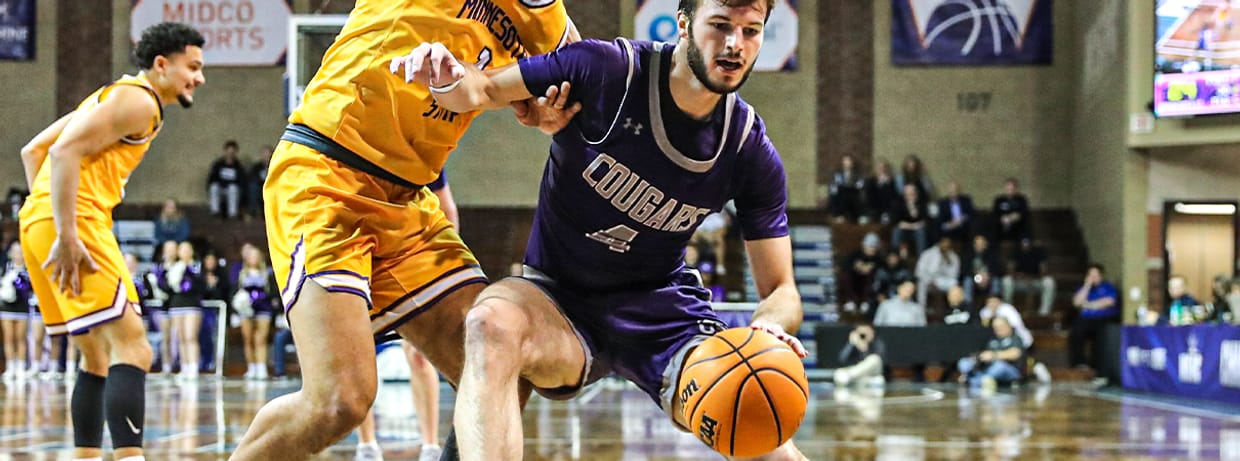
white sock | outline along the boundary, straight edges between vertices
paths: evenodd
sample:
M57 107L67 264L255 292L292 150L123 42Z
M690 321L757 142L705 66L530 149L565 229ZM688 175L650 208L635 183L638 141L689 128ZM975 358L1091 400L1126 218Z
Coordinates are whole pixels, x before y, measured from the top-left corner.
M372 441L370 442L359 442L359 448L366 447L372 448L375 449L379 449L379 445L377 441Z
M248 363L247 366L247 370L246 375L252 375L256 373L255 368L253 363Z
M116 461L145 461L145 459L143 455L138 455L136 456L131 456L117 459Z

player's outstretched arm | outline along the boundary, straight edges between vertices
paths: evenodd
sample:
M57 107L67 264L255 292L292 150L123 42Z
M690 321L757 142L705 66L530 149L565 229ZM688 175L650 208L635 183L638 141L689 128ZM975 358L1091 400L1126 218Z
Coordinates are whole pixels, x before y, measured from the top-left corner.
M533 96L525 86L519 66L515 64L484 72L471 65L462 64L443 44L437 43L422 43L406 56L394 59L390 65L390 70L411 83L415 82L428 86L435 99L442 107L458 113L506 107L510 102L524 100Z
M39 133L21 149L21 155L26 177L28 190L33 189L34 180L46 157L50 148L60 135L71 119L75 112L70 112L47 127Z
M807 351L793 335L799 329L803 316L801 300L793 275L791 242L788 236L745 241L745 244L756 286L761 300L751 322L751 326L774 334L789 345L802 357L808 355Z

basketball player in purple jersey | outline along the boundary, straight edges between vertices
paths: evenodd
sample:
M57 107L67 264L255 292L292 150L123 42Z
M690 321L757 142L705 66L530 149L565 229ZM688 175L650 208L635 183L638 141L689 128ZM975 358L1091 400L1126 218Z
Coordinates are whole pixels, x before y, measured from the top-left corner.
M734 93L748 77L763 40L763 28L773 1L681 0L678 18L681 40L675 45L618 39L613 42L587 41L489 73L458 62L441 44L424 44L392 64L392 70L428 86L441 105L455 112L497 107L532 96L534 90L567 81L584 108L568 126L554 136L525 257L524 277L505 279L484 289L466 320L466 358L453 420L462 460L520 459L523 452L518 379L527 378L544 397L565 399L612 371L635 383L662 407L681 428L688 426L673 395L685 356L705 338L725 328L712 309L698 274L684 267L683 251L703 218L733 198L761 300L753 318L753 328L772 332L803 357L807 352L793 336L802 319L801 301L793 277L787 222L784 168L755 111ZM790 441L762 459L805 459Z

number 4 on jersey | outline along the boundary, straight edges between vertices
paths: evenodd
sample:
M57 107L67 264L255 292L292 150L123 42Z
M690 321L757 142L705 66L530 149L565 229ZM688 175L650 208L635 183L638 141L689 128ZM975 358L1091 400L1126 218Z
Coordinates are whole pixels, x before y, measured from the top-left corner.
M606 244L610 250L619 253L625 253L630 250L633 239L638 235L637 231L625 225L618 225L611 228L588 233L587 237L596 241Z

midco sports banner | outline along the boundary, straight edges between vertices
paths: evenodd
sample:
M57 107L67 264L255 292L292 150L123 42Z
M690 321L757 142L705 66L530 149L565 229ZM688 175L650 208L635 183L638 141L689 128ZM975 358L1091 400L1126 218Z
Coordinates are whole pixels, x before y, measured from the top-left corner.
M0 0L0 60L11 60L26 61L35 59L35 33L36 5L35 0Z
M765 26L763 47L754 65L755 71L792 71L797 69L798 21L796 0L778 0ZM672 43L678 41L676 16L679 0L637 0L636 5L635 30L632 37L638 40L660 41Z
M1052 0L892 0L891 41L892 64L897 65L1011 65L1050 64L1052 60Z
M219 66L253 66L276 65L281 62L287 47L288 21L291 11L289 0L135 0L131 14L131 39L135 44L140 39L142 31L152 25L166 21L187 23L199 30L205 38L204 55L205 64Z
M1240 401L1240 327L1221 325L1200 325L1180 327L1147 327L1127 326L1122 329L1122 380L1125 388L1196 398L1209 399L1234 403Z

